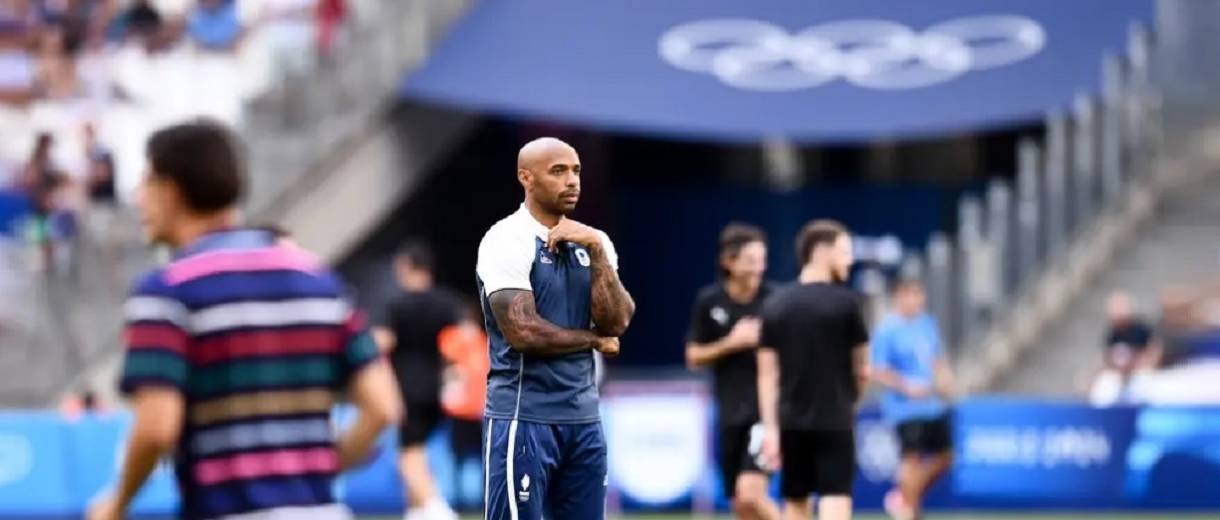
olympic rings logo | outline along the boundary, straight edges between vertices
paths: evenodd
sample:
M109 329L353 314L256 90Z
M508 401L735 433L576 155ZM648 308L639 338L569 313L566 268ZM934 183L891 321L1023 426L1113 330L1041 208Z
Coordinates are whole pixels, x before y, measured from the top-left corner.
M987 15L961 18L937 24L919 32L893 21L867 19L838 21L810 27L792 35L775 24L749 19L713 19L687 23L671 28L660 37L658 51L663 60L682 70L713 75L724 84L744 90L782 92L814 88L841 78L858 87L882 90L915 89L948 82L969 72L1003 67L1035 56L1046 46L1046 32L1039 23L1026 17L1014 15Z

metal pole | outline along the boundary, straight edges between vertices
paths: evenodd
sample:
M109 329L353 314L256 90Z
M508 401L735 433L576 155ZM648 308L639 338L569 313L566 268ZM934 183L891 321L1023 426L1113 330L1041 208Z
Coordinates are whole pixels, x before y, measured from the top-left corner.
M1053 261L1061 253L1067 234L1067 196L1066 191L1067 171L1067 120L1061 112L1053 112L1048 116L1046 124L1047 130L1045 177L1045 203L1044 214L1046 215L1045 232L1047 248L1046 253L1047 259Z
M960 298L954 298L953 257L953 247L947 235L938 231L931 236L926 248L926 262L924 266L924 282L927 292L930 312L937 318L943 340L950 350L956 352L960 344L960 323L955 308L955 302L960 302Z
M1082 232L1091 221L1095 213L1095 155L1096 151L1095 108L1094 100L1090 96L1079 94L1074 101L1073 126L1074 130L1072 146L1072 186L1073 196L1072 221L1075 232Z
M997 179L989 184L987 195L986 242L991 244L993 256L989 259L993 266L990 275L996 278L990 283L996 290L994 303L1001 303L1007 299L1015 288L1016 274L1014 268L1012 243L1014 236L1012 232L1012 198L1011 189L1005 181Z
M959 321L961 328L961 339L963 343L969 342L977 331L984 325L984 303L990 295L990 288L986 285L991 281L984 271L987 258L986 244L982 237L982 205L977 196L966 195L959 203L958 242L958 260L960 287Z
M1123 119L1122 115L1123 83L1123 68L1121 60L1110 53L1103 58L1103 82L1101 110L1101 140L1100 147L1102 192L1104 207L1108 207L1117 200L1121 194L1124 180L1123 165Z
M1041 240L1045 237L1039 232L1042 220L1040 171L1043 164L1041 149L1033 139L1025 138L1018 145L1017 201L1016 206L1016 282L1018 287L1035 273L1046 248Z
M1130 132L1128 136L1131 155L1131 172L1133 176L1143 177L1150 173L1150 119L1149 101L1151 86L1151 79L1149 49L1149 36L1146 29L1138 25L1132 25L1129 31L1127 57L1130 67L1127 94L1128 127Z

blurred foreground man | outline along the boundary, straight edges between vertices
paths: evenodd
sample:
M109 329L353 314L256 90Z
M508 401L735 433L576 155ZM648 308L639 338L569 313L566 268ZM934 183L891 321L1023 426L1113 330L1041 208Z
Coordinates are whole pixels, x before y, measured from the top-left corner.
M440 424L442 417L440 395L442 364L438 342L442 330L459 322L462 317L461 301L458 296L434 284L434 258L430 248L423 243L409 242L401 247L394 260L394 271L401 291L389 303L385 314L386 326L375 329L375 334L383 350L388 352L406 408L405 420L399 430L399 469L405 489L408 508L404 520L457 520L457 516L439 492L426 454L426 442Z
M765 426L764 457L769 463L782 463L781 493L784 499L784 520L808 520L813 512L812 494L818 494L818 517L822 520L847 520L852 514L852 489L855 471L855 409L868 377L868 334L863 315L861 297L845 285L853 260L852 241L847 229L835 221L821 220L807 224L797 237L797 254L802 267L797 285L781 290L764 305L758 361L758 388L761 416Z
M139 204L148 238L177 250L172 262L141 277L126 305L126 354L120 388L130 398L135 416L114 494L92 505L89 520L119 520L160 458L174 455L184 519L297 520L342 520L352 516L332 495L333 478L341 471L365 461L380 431L399 420L401 406L389 366L381 360L361 315L344 299L341 281L309 254L283 243L270 231L238 228L236 206L243 190L244 165L236 138L220 125L198 121L165 129L151 136L147 149L150 168L142 186ZM346 392L359 410L353 426L335 440L329 414L339 392Z
M766 236L760 228L733 222L723 230L720 236L718 264L722 280L700 290L692 310L686 350L687 365L691 368L712 367L715 375L715 395L718 413L718 442L717 457L726 496L730 498L735 515L742 520L771 520L779 518L779 510L768 494L769 474L760 462L763 427L759 421L756 360L763 302L772 290L762 279L766 269Z
M952 395L953 381L949 363L943 352L935 319L925 311L926 296L922 286L914 280L902 280L895 286L893 297L895 312L884 319L875 332L872 347L872 379L882 387L880 399L884 419L895 427L900 444L901 462L896 478L898 489L889 493L885 501L885 510L897 520L915 520L922 517L922 504L927 492L948 470L952 461L951 412L949 401Z
M491 366L489 373L485 430L486 519L497 520L600 520L604 518L607 472L607 452L600 421L594 357L596 351L611 357L618 354L618 338L626 331L636 305L617 277L617 252L605 233L568 218L580 198L581 160L572 146L553 138L542 138L524 145L518 156L517 177L525 192L525 203L514 213L489 228L478 249L477 276L489 342Z

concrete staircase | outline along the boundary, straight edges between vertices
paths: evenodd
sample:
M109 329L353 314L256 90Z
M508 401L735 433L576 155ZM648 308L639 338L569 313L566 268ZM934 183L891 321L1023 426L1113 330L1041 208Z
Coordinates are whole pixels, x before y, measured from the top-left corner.
M1141 312L1151 320L1156 320L1158 295L1167 286L1193 283L1212 277L1220 277L1220 170L1180 186L1163 196L1155 216L1147 221L1117 249L1110 262L1073 301L1062 317L1048 327L1038 342L1026 350L1014 369L999 378L993 389L1002 392L1049 396L1068 396L1083 392L1084 375L1099 364L1104 331L1104 301L1111 291L1124 290L1133 294L1141 304Z

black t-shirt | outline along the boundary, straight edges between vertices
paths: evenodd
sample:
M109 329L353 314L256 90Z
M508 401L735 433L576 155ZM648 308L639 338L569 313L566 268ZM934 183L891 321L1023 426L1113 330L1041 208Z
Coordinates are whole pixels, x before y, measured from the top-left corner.
M779 291L764 306L761 338L762 346L777 351L780 373L779 418L781 428L787 430L848 430L854 427L854 408L859 395L853 364L853 350L868 343L868 334L862 311L862 298L854 291L844 286L822 283L792 285Z
M404 401L415 403L434 403L439 401L440 377L442 366L437 340L441 330L460 321L462 309L459 297L444 288L418 292L404 291L389 302L385 318L386 324L395 335L395 346L389 357L397 376Z
M1137 352L1143 351L1151 341L1152 333L1151 329L1142 319L1132 319L1123 323L1112 324L1107 334L1105 347L1107 351L1122 345L1127 347Z
M751 425L759 421L757 390L756 353L752 350L733 353L718 360L714 366L714 391L718 409L718 422L723 425ZM703 288L698 294L693 307L687 341L703 344L711 343L724 338L742 317L760 317L764 300L771 293L771 287L764 282L753 301L742 303L731 300L720 282Z

